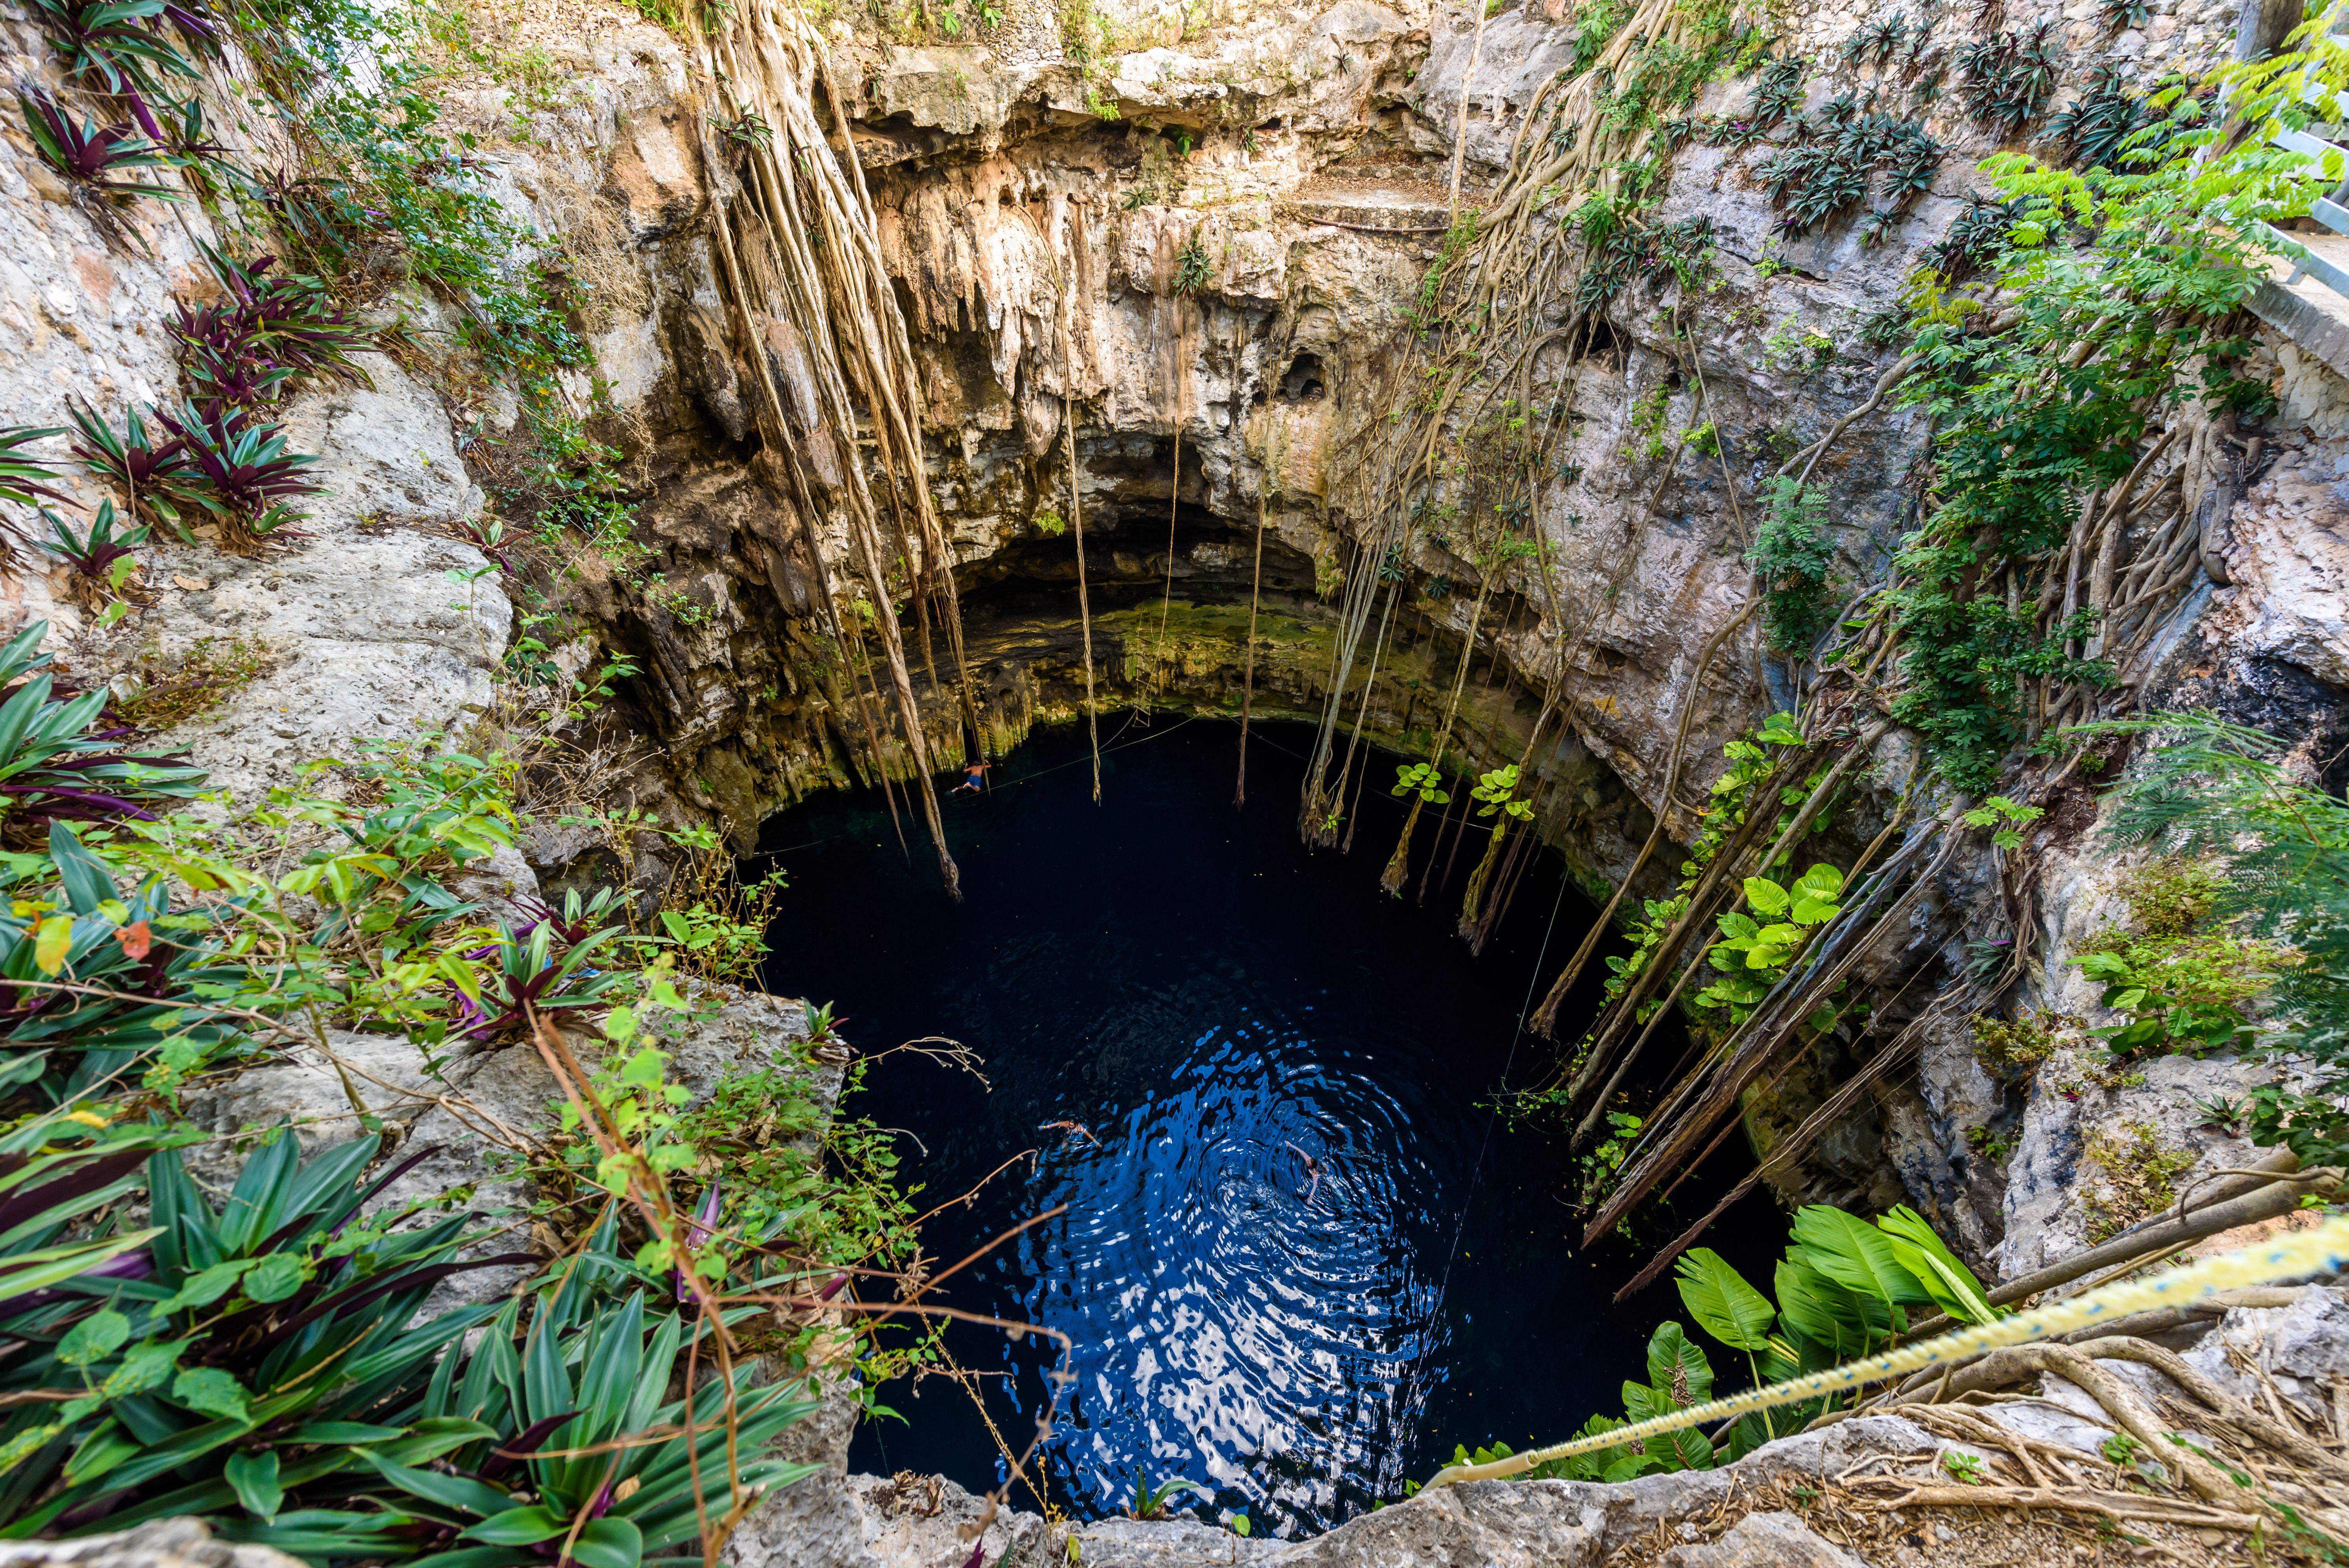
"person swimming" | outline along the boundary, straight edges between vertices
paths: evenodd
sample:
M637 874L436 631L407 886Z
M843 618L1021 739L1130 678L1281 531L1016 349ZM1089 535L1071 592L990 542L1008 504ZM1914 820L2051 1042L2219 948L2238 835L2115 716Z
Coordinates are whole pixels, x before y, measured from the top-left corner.
M1308 1192L1302 1196L1301 1201L1309 1205L1318 1189L1318 1184L1325 1171L1312 1156L1293 1143L1285 1141L1285 1145L1302 1161L1305 1171L1310 1178Z
M981 792L985 785L985 775L992 765L983 760L972 760L964 765L964 780L951 792Z

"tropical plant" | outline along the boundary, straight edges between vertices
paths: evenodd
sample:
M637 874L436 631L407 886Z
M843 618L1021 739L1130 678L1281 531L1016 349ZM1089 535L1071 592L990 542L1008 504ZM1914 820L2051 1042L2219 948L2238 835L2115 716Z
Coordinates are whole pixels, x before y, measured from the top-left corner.
M226 408L215 402L202 407L184 403L177 415L157 412L157 420L183 440L189 464L204 480L205 489L192 492L194 500L220 521L231 540L242 543L262 541L286 529L304 515L292 509L292 500L320 491L325 486L302 471L318 459L315 454L287 453L285 438L278 426L263 422L245 410Z
M2349 1162L2349 808L2292 771L2285 740L2197 712L2083 727L2066 735L2085 743L2111 736L2149 738L2120 789L2109 830L2125 842L2155 846L2210 872L2169 921L2139 919L2151 937L2170 927L2189 944L2214 933L2261 944L2272 972L2272 1021L2254 1036L2255 1049L2265 1057L2298 1057L2292 1078L2253 1087L2242 1106L2255 1143L2292 1147L2307 1165ZM2168 998L2154 974L2152 979L2138 1023ZM2223 1018L2213 1019L2228 1036L2240 1038ZM2279 949L2287 944L2296 962L2285 962Z
M1448 804L1452 797L1443 788L1443 775L1435 766L1426 761L1397 766L1397 782L1391 789L1391 794L1400 797L1415 794L1422 803Z
M755 110L744 107L732 119L712 117L712 126L728 140L742 147L767 150L772 146L773 128Z
M1194 231L1178 249L1173 291L1179 294L1195 295L1204 291L1214 280L1214 266L1197 232Z
M46 482L57 477L56 470L47 462L22 454L20 449L35 441L66 433L62 428L0 428L0 500L38 508L43 500L64 502L68 498Z
M1744 883L1744 900L1753 916L1732 909L1717 917L1722 937L1710 951L1711 964L1725 976L1692 998L1700 1008L1727 1008L1733 1020L1740 1022L1782 976L1812 930L1832 922L1840 912L1843 873L1826 863L1814 863L1791 884L1784 886L1765 877L1747 877Z
M599 951L626 936L622 927L604 927L576 941L561 939L554 923L530 920L504 923L500 940L492 946L473 951L469 956L494 960L495 967L481 975L469 970L450 979L460 992L458 1032L477 1038L522 1036L533 1026L533 1019L612 1004L625 976L616 970L599 970L594 966Z
M1130 1517L1139 1520L1156 1520L1164 1518L1174 1495L1186 1490L1212 1502L1214 1492L1204 1485L1183 1478L1170 1478L1154 1486L1148 1481L1145 1467L1136 1464L1134 1501L1128 1511Z
M2100 66L2092 73L2079 98L2048 118L2047 139L2065 151L2075 162L2088 167L2111 169L2156 161L2162 153L2159 145L2138 146L2139 133L2162 124L2166 118L2141 96L2127 90L2127 80L2114 66Z
M175 167L175 160L156 142L140 135L129 122L103 127L86 118L78 119L43 89L18 89L16 96L37 154L55 170L95 197L117 202L144 196L169 201L184 200L184 191L140 179L125 178L129 171ZM104 206L92 209L103 215Z
M648 1314L647 1297L657 1286L614 1254L616 1213L549 1286L542 1283L526 1328L519 1299L507 1303L469 1355L445 1357L424 1391L420 1419L480 1434L471 1441L450 1446L438 1464L370 1446L354 1450L398 1496L383 1500L421 1525L399 1553L471 1568L530 1568L551 1559L593 1568L628 1568L697 1537L704 1518L736 1518L758 1495L792 1484L823 1466L783 1461L768 1453L782 1432L817 1408L801 1384L786 1379L765 1384L754 1357L693 1383L686 1398L672 1398L691 1346L715 1330L706 1317L688 1327L680 1313ZM623 1300L595 1304L603 1288L638 1283ZM730 1324L761 1309L748 1305L727 1309Z
M1484 772L1470 791L1473 799L1479 803L1475 814L1483 818L1501 814L1518 820L1529 820L1536 814L1532 801L1515 798L1519 779L1519 770L1516 764L1506 764L1502 768Z
M2002 31L1958 47L1954 58L1960 73L1960 98L1972 118L2003 135L2013 136L2039 116L2054 92L2058 75L2054 42L2058 22L2051 19L2023 32Z
M154 1149L193 1140L192 1131L139 1121L110 1123L92 1111L62 1106L27 1118L0 1137L0 1322L5 1322L56 1295L65 1282L78 1278L136 1276L145 1271L148 1260L135 1252L156 1232L109 1227L109 1234L88 1234L108 1207L141 1186L141 1171ZM46 1053L31 1050L15 1055L0 1067L0 1090L15 1090L39 1078Z
M151 23L167 17L202 46L216 50L220 35L209 21L189 7L153 0L29 0L34 15L57 49L67 72L93 79L102 91L123 98L146 136L160 144L165 139L152 114L148 99L162 97L158 74L191 79L198 75L194 63L151 27Z
M1764 487L1766 510L1757 524L1754 542L1746 557L1766 583L1763 624L1771 645L1798 658L1812 651L1831 613L1826 578L1837 544L1826 527L1826 492L1789 475L1768 480Z
M168 882L152 876L122 893L123 867L86 844L65 821L49 823L46 859L17 855L0 881L11 903L0 912L0 1041L37 1064L29 1086L47 1103L61 1103L104 1085L119 1084L144 1063L159 1063L182 1074L216 1058L243 1037L241 1029L221 1018L217 1003L243 990L243 969L224 965L207 939L225 912L210 907L175 908Z
M70 448L88 471L118 486L133 517L150 516L171 526L187 542L193 542L181 520L185 508L201 506L202 475L188 453L185 440L175 436L158 444L136 405L126 406L124 430L119 434L89 407L68 396L67 412L81 437Z
M103 501L88 532L78 535L65 521L50 513L53 536L48 547L72 570L75 595L86 605L94 607L99 599L120 593L136 562L135 550L147 541L148 531L142 525L117 532L118 517L112 501Z
M174 758L126 754L118 747L123 730L96 728L109 696L103 687L64 700L51 701L50 655L38 651L49 624L38 620L0 646L0 690L9 694L0 705L0 833L22 843L29 834L35 842L53 820L92 820L116 817L151 818L161 802L192 798L204 774Z
M171 330L182 345L181 368L206 390L202 396L242 408L281 395L287 383L303 375L323 374L362 385L367 379L349 356L372 346L372 336L334 306L324 284L315 278L269 274L277 259L266 254L245 266L206 246L205 256L229 296L219 304L181 305Z
M380 1140L366 1137L301 1161L296 1140L280 1135L248 1159L223 1206L214 1209L170 1149L146 1160L150 1223L128 1258L140 1266L88 1272L8 1306L7 1333L20 1344L9 1367L10 1388L69 1398L26 1399L0 1426L0 1520L11 1535L115 1530L171 1514L247 1511L228 1532L313 1556L404 1553L400 1516L379 1507L344 1507L370 1460L423 1463L490 1431L476 1424L413 1417L441 1350L501 1310L495 1302L414 1321L432 1286L460 1272L534 1260L527 1253L460 1258L471 1242L463 1215L405 1229L361 1215L363 1204L426 1154L424 1150L364 1182Z
M1986 1324L1997 1316L1978 1280L1913 1211L1899 1206L1873 1223L1830 1207L1816 1204L1797 1211L1790 1242L1776 1269L1775 1304L1711 1248L1692 1247L1675 1262L1681 1300L1704 1333L1745 1356L1757 1387L1870 1354L1906 1331L1909 1307L1935 1307L1967 1324ZM1723 1454L1733 1460L1776 1435L1799 1430L1826 1402L1743 1418L1729 1432Z

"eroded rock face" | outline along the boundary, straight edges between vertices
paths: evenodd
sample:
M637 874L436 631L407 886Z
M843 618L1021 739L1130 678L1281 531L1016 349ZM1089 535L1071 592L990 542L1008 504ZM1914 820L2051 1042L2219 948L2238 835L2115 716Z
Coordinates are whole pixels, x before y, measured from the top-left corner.
M1314 719L1324 710L1340 593L1372 523L1359 471L1392 435L1376 420L1418 291L1452 219L1443 165L1464 99L1468 201L1489 185L1573 34L1561 6L1505 10L1475 43L1473 11L1343 0L1144 36L1092 75L1062 57L1050 13L1018 5L994 46L901 47L839 25L853 132L919 370L928 479L956 560L990 749L1078 709L1081 657L1067 513L1083 514L1102 693L1223 712L1238 700L1245 604L1262 583L1255 712ZM1885 362L1865 335L1967 193L1979 133L1937 119L1953 151L1909 218L1870 247L1846 223L1785 244L1746 157L1695 143L1679 152L1659 220L1711 222L1714 272L1702 293L1638 279L1609 305L1568 388L1565 347L1535 361L1528 386L1558 435L1531 511L1543 559L1503 567L1501 629L1476 649L1453 746L1481 767L1516 760L1553 679L1569 709L1528 762L1547 785L1542 829L1591 883L1620 879L1656 818L1685 838L1725 741L1796 696L1749 623L1702 669L1696 654L1746 603L1752 497L1783 456L1868 399ZM545 104L485 88L454 110L488 137L491 186L594 282L579 324L596 357L565 384L621 449L655 562L635 576L588 563L574 595L595 630L565 656L625 650L640 665L612 720L667 753L632 774L623 798L748 835L776 805L864 776L854 703L825 665L820 582L843 576L841 520L801 517L756 435L754 387L771 377L813 471L858 461L857 432L824 426L802 341L771 317L739 330L721 294L710 221L739 173L704 160L698 88L678 41L627 13L588 10L541 41L564 85ZM167 656L239 632L268 640L271 664L232 704L168 737L246 797L358 737L460 733L485 702L513 611L464 530L483 504L451 429L514 434L512 396L368 359L373 387L311 387L287 412L330 487L303 540L264 559L158 549L158 603L129 632L96 634L37 573L0 584L17 615L53 614L78 666L110 675L150 641ZM2228 1059L2163 1061L2139 1085L2091 1083L2085 1044L2019 1086L1985 1073L1959 1019L1821 1143L1790 1192L1864 1207L1914 1201L1971 1255L2018 1272L2086 1238L2085 1130L2142 1119L2208 1172L2245 1154L2189 1117L2194 1096L2238 1094L2255 1070ZM2271 457L2205 537L2215 573L2152 642L2132 675L2150 696L2303 735L2312 766L2339 751L2349 665L2349 388L2333 370L2279 342ZM0 147L0 203L16 235L0 270L0 362L11 420L55 424L61 387L83 390L109 416L171 389L167 295L206 292L182 231L153 224L151 259L116 251L18 150ZM1395 563L1397 638L1359 722L1381 742L1423 753L1458 661L1476 568L1423 533ZM2103 919L2112 859L2084 790L2078 818L2034 841L2033 1006L2094 1013L2069 958ZM1873 582L1902 531L1922 424L1889 407L1830 449L1821 466L1843 577ZM1994 934L2009 891L1981 872L1942 886L1861 977L1933 990L1964 969L1966 939ZM2073 72L2107 62L2135 75L2206 57L2232 28L2222 0L2158 1L2147 26L2107 38L2086 13L2063 22ZM341 1116L351 1097L330 1062L296 1058L226 1088L203 1112L221 1130L280 1115ZM451 1151L411 1179L448 1189L483 1171L415 1063L349 1041L412 1126ZM533 1055L507 1049L450 1067L495 1106L543 1109L552 1085ZM1853 1066L1831 1043L1751 1113L1764 1141L1799 1121ZM1839 833L1872 834L1919 762L1899 735L1882 741ZM1799 9L1791 41L1823 58L1859 23L1852 6ZM1455 1499L1459 1531L1496 1542L1523 1499L1476 1491ZM585 836L550 835L533 854L549 878L596 872ZM875 1495L854 1540L931 1539ZM425 342L450 342L447 306L418 294L399 299ZM1557 1562L1593 1549L1581 1512L1550 1512ZM959 748L952 707L924 688L933 743ZM1656 449L1655 436L1710 424L1714 450ZM1416 1562L1404 1513L1361 1532ZM1667 795L1673 733L1691 709L1689 768ZM1771 1548L1771 1523L1689 1565ZM1716 84L1699 108L1733 109L1744 88ZM693 607L645 592L653 569Z

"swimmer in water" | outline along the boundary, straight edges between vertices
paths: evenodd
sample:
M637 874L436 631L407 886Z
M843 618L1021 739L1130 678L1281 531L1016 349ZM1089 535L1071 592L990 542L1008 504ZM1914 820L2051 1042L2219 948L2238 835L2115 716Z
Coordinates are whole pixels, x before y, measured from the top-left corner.
M1071 1119L1064 1119L1040 1125L1039 1130L1059 1131L1071 1138L1081 1136L1097 1149L1101 1147L1099 1140L1084 1124Z
M1286 1146L1302 1161L1305 1171L1310 1178L1308 1192L1302 1196L1302 1202L1309 1205L1318 1188L1319 1181L1324 1173L1323 1169L1314 1158L1292 1142L1286 1142Z
M953 792L982 792L985 785L985 773L992 767L988 762L974 760L964 765L964 780L957 785Z

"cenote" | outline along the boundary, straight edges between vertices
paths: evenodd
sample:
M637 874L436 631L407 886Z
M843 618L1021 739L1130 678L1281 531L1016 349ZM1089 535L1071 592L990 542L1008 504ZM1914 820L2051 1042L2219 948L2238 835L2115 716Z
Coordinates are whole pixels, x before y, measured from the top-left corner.
M1035 1215L1066 1205L940 1287L944 1305L1056 1328L1073 1341L1072 1371L1040 1471L1046 1501L1081 1518L1124 1511L1138 1484L1185 1477L1214 1495L1177 1494L1176 1511L1247 1512L1259 1533L1319 1531L1399 1495L1464 1441L1555 1439L1619 1402L1619 1382L1642 1373L1647 1334L1679 1306L1669 1284L1611 1305L1639 1259L1623 1244L1578 1255L1565 1138L1495 1117L1494 1095L1538 1075L1554 1047L1517 1030L1538 967L1545 985L1596 913L1549 854L1523 878L1497 937L1475 958L1450 930L1477 839L1423 904L1377 891L1402 810L1373 790L1351 855L1305 850L1292 825L1309 729L1257 725L1249 739L1247 809L1233 810L1237 726L1162 713L1152 724L1104 721L1100 805L1082 731L1043 732L994 769L989 791L944 802L967 898L951 903L911 820L905 856L877 795L833 795L774 818L761 842L790 872L765 977L775 991L834 1001L846 1036L868 1055L923 1036L951 1037L981 1055L988 1083L905 1052L876 1065L853 1110L893 1130L921 1209L980 1188L924 1225L925 1251L943 1266ZM978 1491L1005 1473L997 1434L1017 1452L1034 1433L1055 1351L1049 1339L957 1324L944 1343L970 1378L900 1380L878 1395L906 1419L866 1421L855 1440L854 1469L943 1474ZM1757 1194L1709 1237L1750 1275L1764 1277L1785 1226ZM1726 1156L1676 1206L1707 1205L1739 1171ZM1561 1017L1565 1038L1596 1010L1596 983Z

